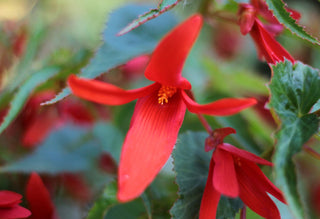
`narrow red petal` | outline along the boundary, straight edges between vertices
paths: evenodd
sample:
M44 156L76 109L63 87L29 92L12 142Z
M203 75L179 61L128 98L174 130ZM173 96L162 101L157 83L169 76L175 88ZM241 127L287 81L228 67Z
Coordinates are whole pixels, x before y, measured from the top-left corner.
M223 150L227 151L235 156L245 159L252 162L264 165L272 166L274 165L270 162L264 159L263 159L256 155L247 151L240 149L232 145L225 143L221 144L223 145L219 145L219 147L222 151Z
M23 196L19 194L11 191L3 190L1 191L0 192L0 208L4 208L12 206L17 204L21 202L22 197Z
M269 64L275 64L278 62L283 62L285 57L287 59L293 63L295 62L294 58L282 47L268 31L266 31L261 22L257 19L256 20L250 33L251 37L253 38L258 49L260 54L262 54L266 60Z
M10 219L25 218L29 217L31 214L31 212L27 209L18 205L16 205L9 208L0 208L0 218L3 219Z
M145 76L150 80L155 81L161 84L166 85L178 87L184 89L190 89L191 87L190 83L184 79L181 75L182 69L186 58L199 33L203 23L201 15L197 14L192 16L181 24L175 28L167 35L162 39L154 51L145 72Z
M239 196L239 188L235 170L233 156L227 152L223 150L219 150L219 145L216 150L213 153L213 159L215 163L214 171L213 176L213 184L215 189L220 193L227 196L234 198L238 196Z
M261 190L265 191L269 193L275 197L279 200L284 203L286 203L281 191L267 178L261 170L255 163L245 160L241 160L242 167L241 169L252 181L257 186L261 187Z
M50 198L50 195L47 189L43 183L40 177L37 173L32 173L28 182L26 189L26 198L28 202L29 207L32 213L31 219L53 219L54 217L55 209L54 211L54 206Z
M136 99L149 94L153 91L157 89L160 85L156 83L149 85L149 86L132 90L124 90L118 87L111 84L95 80L81 79L74 75L70 75L68 79L68 83L72 91L76 96L92 101L103 104L112 105L121 105L132 101Z
M219 116L227 116L235 114L257 103L257 101L253 98L224 98L208 104L201 105L195 102L184 92L182 92L183 97L184 101L186 104L189 111L193 113L197 113L210 115Z
M239 181L240 191L240 197L241 199L248 207L261 216L267 219L280 219L280 214L276 206L265 191L261 190L261 189L255 182L252 178L246 175L244 171L238 170L242 167L238 166L236 167L237 177Z
M216 213L220 197L221 196L219 192L215 190L213 184L213 180L212 182L213 176L214 164L212 159L211 158L208 176L204 192L202 197L199 215L199 219L215 219L216 217Z
M162 105L158 103L157 92L154 92L148 96L138 99L132 119L130 127L123 145L120 161L119 170L119 179L118 183L119 187L118 196L119 201L123 202L131 200L139 196L152 181L156 175L161 169L169 157L176 142L177 136L183 120L186 108L179 91L169 99L169 102Z

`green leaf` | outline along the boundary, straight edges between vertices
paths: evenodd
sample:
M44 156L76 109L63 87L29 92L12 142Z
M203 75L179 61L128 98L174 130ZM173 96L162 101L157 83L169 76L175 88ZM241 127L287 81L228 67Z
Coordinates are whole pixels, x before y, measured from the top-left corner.
M146 215L146 210L142 200L139 198L127 203L116 205L109 209L107 213L104 218L105 219L115 219L126 218L135 219L144 218L148 218Z
M87 217L87 219L103 219L105 215L109 208L118 203L116 198L117 188L117 182L114 181L105 186L103 193L94 204L89 213Z
M121 149L123 142L124 137L122 133L122 132L112 125L108 123L104 123L100 122L94 126L93 131L93 136L96 140L100 142L100 145L102 145L103 150L107 152L111 155L113 159L119 163L120 157Z
M137 17L137 15L147 10L147 7L131 5L119 9L113 12L110 16L107 27L104 32L103 37L103 43L89 63L82 71L79 75L88 78L95 78L105 72L122 64L139 55L151 53L154 48L161 37L171 29L176 22L172 15L168 13L155 21L153 20L123 36L116 36L116 34L121 28L132 20ZM71 94L71 90L67 87L60 92L54 99L44 103L45 104L52 104L66 97Z
M274 161L276 177L276 181L288 201L289 207L293 214L298 218L304 218L306 215L302 206L297 187L297 177L295 169L295 165L291 157L301 150L303 144L309 140L313 134L317 132L319 124L319 120L316 115L309 113L314 104L320 99L320 78L319 71L299 62L293 65L287 59L284 63L280 63L272 67L273 73L273 77L270 84L271 98L269 105L275 112L281 121L281 125L279 130L276 135L277 142L275 148Z
M45 82L59 72L59 69L55 67L50 67L43 69L33 74L25 83L21 85L20 89L18 90L10 104L10 108L7 115L5 117L0 127L0 133L2 133L10 124L16 117L20 111L23 107L28 98L36 87Z
M56 174L66 172L76 172L88 170L98 156L102 151L98 144L90 136L90 132L86 129L75 126L68 125L51 133L44 143L37 147L33 152L18 160L8 164L0 169L0 172L21 172L28 173L34 171L42 173Z
M266 2L270 10L272 10L274 15L278 20L278 21L291 31L293 33L305 40L306 40L314 44L316 44L320 45L320 42L305 31L302 26L298 25L295 20L291 18L290 14L285 8L285 3L281 0L266 0Z
M106 185L102 195L99 197L90 210L86 219L103 219L103 218L107 219L130 218L140 218L143 214L143 216L147 215L147 217L142 218L151 218L149 206L146 206L144 197L141 199L139 198L127 203L121 204L118 202L116 197L117 191L117 181L112 181Z
M118 162L123 140L123 134L115 127L112 124L104 122L97 122L91 130L87 128L71 125L66 125L60 129L52 131L48 137L33 152L18 160L0 168L0 172L30 172L34 171L53 174L64 172L76 172L89 170L95 164L98 157L103 151L107 152Z
M7 82L2 89L0 96L0 106L6 106L11 99L13 92L17 90L21 84L25 82L34 72L32 69L32 64L38 51L40 45L43 41L44 36L45 38L47 28L45 28L43 24L37 23L30 27L30 34L28 38L26 47L25 52L22 57L18 61L17 65L10 71L10 75Z
M184 219L193 219L198 217L202 195L206 184L210 161L211 157L211 153L206 153L204 150L204 146L205 138L209 135L204 132L187 132L181 135L180 135L178 143L173 153L174 163L174 169L176 173L176 181L179 187L179 198L175 203L170 212L173 218ZM228 218L233 218L242 206L242 202L238 199L230 199L223 197L220 201L217 212L217 219Z
M148 21L157 17L163 13L169 10L178 4L181 0L162 0L159 4L157 8L152 9L149 11L141 15L136 19L134 20L119 32L118 35L122 35L127 33L132 30L140 26Z

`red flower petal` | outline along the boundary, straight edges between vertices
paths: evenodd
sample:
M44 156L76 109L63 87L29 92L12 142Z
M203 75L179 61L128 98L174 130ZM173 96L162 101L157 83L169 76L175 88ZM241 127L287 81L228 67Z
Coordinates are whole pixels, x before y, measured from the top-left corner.
M64 173L66 174L62 174L62 182L64 186L71 196L76 199L80 201L88 201L92 197L92 193L89 187L80 174L76 175L78 174Z
M201 15L196 14L191 17L175 28L167 35L162 39L154 51L145 72L145 76L150 80L155 81L161 84L166 85L178 87L184 89L191 89L191 86L189 82L181 76L181 72L186 58L200 31L203 22Z
M275 64L278 62L283 62L285 57L286 58L293 63L295 62L294 58L280 45L268 31L266 31L261 22L257 19L256 20L250 33L251 36L254 40L259 52L259 54L263 55L266 60L269 64Z
M59 106L59 110L62 122L63 121L70 121L70 120L76 124L83 125L88 125L93 123L94 121L94 117L87 107L80 102L79 101L77 102L69 99L65 99L65 100L60 102Z
M55 209L54 211L54 206L50 198L50 197L49 193L47 189L44 185L40 177L37 173L33 172L31 175L26 188L26 196L30 209L32 213L31 219L53 219L54 217Z
M239 4L239 13L238 11L239 16L239 20L240 32L244 35L245 35L250 32L254 23L256 15L256 10L253 5L249 4L246 4L242 3L244 4Z
M245 160L241 159L242 168L238 171L243 171L251 180L256 186L261 187L261 190L268 192L279 200L284 203L286 203L281 191L267 178L261 170L255 163Z
M179 92L169 99L169 102L162 105L158 103L157 91L148 96L138 99L132 119L130 127L123 145L120 161L119 170L119 183L118 200L124 202L133 199L140 195L143 191L151 182L168 159L176 142L177 136L183 120L186 108Z
M21 202L22 197L23 196L19 194L11 191L3 190L1 191L0 192L0 208L4 208L12 206L17 204Z
M255 212L261 216L267 219L280 219L280 214L275 204L274 203L267 194L267 193L260 188L251 177L247 176L244 171L241 171L243 167L236 166L237 177L239 181L240 191L240 197L243 202L250 208Z
M205 151L207 152L215 148L220 144L223 144L224 138L229 135L231 134L235 134L236 132L236 130L230 127L227 127L223 128L215 129L210 136L206 138L205 143Z
M29 217L31 214L31 212L27 209L18 205L16 205L9 208L0 208L0 218L3 219L10 219L25 218Z
M225 143L221 144L223 145L219 145L219 147L222 151L223 150L227 151L235 156L245 159L252 162L264 165L272 166L274 165L270 162L266 160L261 158L258 156L254 154L238 148L232 145Z
M118 87L111 84L95 80L81 79L74 75L70 75L68 79L68 83L72 91L76 96L92 101L103 104L112 105L121 105L132 101L136 99L149 94L153 91L159 88L159 84L155 83L145 87L132 90L124 90Z
M29 148L31 148L42 142L53 129L56 128L56 124L58 124L59 120L58 115L53 111L49 110L45 110L35 117L30 121L29 122L25 128L22 141L24 147Z
M257 103L257 101L253 98L244 98L240 99L236 98L226 98L218 100L208 104L201 105L195 102L184 92L182 92L182 94L185 104L186 102L187 107L190 112L204 114L218 116L227 116L235 114Z
M301 14L297 11L293 9L289 8L285 8L288 13L289 11L291 18L292 18L297 21L301 18Z
M213 176L213 184L215 189L220 193L227 196L234 198L238 196L239 196L239 188L235 170L233 156L229 153L223 150L219 150L219 145L216 150L213 153L213 159L215 163L214 171Z
M208 177L205 188L202 198L201 203L199 215L199 219L215 219L216 217L216 213L220 197L220 193L214 189L213 184L213 180L212 182L213 176L214 164L212 159L211 158L209 170Z

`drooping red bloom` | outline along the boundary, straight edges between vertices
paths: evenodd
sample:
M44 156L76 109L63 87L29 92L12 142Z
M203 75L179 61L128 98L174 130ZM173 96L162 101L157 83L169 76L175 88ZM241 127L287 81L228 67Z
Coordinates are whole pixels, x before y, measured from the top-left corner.
M266 27L257 17L259 10L256 5L252 4L240 4L239 13L239 20L240 30L243 35L245 35L249 32L254 41L258 51L258 55L260 59L264 59L270 64L275 64L278 62L283 62L285 58L294 63L295 59L281 46L281 44L276 41L274 37L275 33L267 30ZM272 26L278 25L282 25L272 16L272 14L268 9L264 9L262 14L264 14L266 18L270 18L267 20L274 22Z
M21 203L22 195L19 194L11 191L3 190L1 191L0 192L0 218L3 219L8 219L25 218L29 217L32 213L27 209L25 208L20 206L19 203Z
M30 209L32 213L30 219L56 219L55 213L55 209L50 197L50 195L47 189L43 183L43 182L38 174L34 172L35 173L32 173L26 187L26 198Z
M256 103L256 99L250 98L244 99L228 98L216 101L212 103L204 105L200 105L193 101L187 94L185 90L191 90L191 85L181 74L184 62L192 46L198 35L202 25L202 17L199 15L194 15L181 24L164 37L155 50L146 69L145 74L146 78L156 82L148 86L141 88L127 91L108 83L92 80L80 79L73 75L69 77L68 82L71 89L74 94L85 99L108 105L120 105L138 99L128 132L123 145L118 173L118 199L123 202L131 200L139 196L152 181L169 157L176 142L178 132L183 121L186 108L193 113L205 114L219 116L232 115Z
M261 216L268 219L280 219L280 214L276 206L269 196L268 193L272 195L285 204L285 201L280 190L268 179L260 169L257 164L267 165L271 166L273 164L249 152L237 148L229 144L223 142L223 138L227 135L235 132L235 130L231 128L224 128L222 129L217 129L215 133L218 139L216 143L211 148L215 147L210 164L208 177L201 203L199 219L212 219L216 218L216 211L221 194L232 198L239 197L244 203L248 207Z
M284 28L282 24L280 23L269 9L265 1L266 0L252 0L250 1L251 5L255 8L256 12L256 14L263 18L267 23L264 24L265 29L270 33L273 35L276 35L283 31ZM299 20L301 16L300 13L294 10L287 7L285 7L286 11L289 12L291 17L297 21L298 20Z

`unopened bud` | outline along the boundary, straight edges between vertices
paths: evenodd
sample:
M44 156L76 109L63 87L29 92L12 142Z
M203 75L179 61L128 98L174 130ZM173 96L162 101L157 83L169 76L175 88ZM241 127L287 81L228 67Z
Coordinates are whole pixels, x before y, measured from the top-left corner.
M239 14L239 20L240 30L243 35L245 35L251 31L253 25L256 18L256 10L253 5L247 4L240 4L239 7L238 16Z

